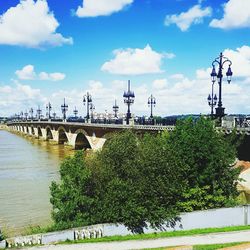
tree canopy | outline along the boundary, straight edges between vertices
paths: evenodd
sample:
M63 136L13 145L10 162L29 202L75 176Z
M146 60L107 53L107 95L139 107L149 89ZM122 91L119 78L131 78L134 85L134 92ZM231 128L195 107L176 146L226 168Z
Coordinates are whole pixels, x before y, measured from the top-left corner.
M232 203L237 195L236 185L239 172L231 166L237 156L234 146L215 130L212 122L201 117L196 121L189 119L179 122L173 132L164 132L156 134L150 134L140 135L131 130L115 134L112 138L108 139L101 151L88 154L77 152L74 157L66 159L62 164L60 169L61 179L60 183L53 182L51 186L51 202L53 206L52 218L58 227L65 227L80 226L99 223L119 223L123 224L134 233L141 233L149 226L161 229L167 226L174 226L180 212L226 206Z

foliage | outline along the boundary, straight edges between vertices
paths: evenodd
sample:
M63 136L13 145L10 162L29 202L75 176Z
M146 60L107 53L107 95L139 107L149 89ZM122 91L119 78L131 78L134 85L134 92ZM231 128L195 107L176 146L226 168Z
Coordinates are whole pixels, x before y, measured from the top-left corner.
M220 134L215 130L212 122L203 118L196 120L189 119L179 121L174 132L166 132L155 134L138 135L131 130L115 134L112 138L108 139L101 151L86 155L81 152L77 152L74 157L68 158L62 163L60 171L61 177L61 183L53 182L51 186L51 202L53 206L52 216L56 227L62 228L102 223L121 223L134 233L141 233L149 226L159 229L175 225L180 212L227 206L232 205L237 194L236 187L238 175L238 171L232 167L236 154L235 148Z
M178 204L181 209L181 211L190 212L196 210L200 210L216 208L227 206L228 207L234 206L238 204L238 202L236 199L230 198L225 197L221 189L215 189L213 193L211 194L210 188L209 186L206 186L202 187L197 187L186 190L183 194L182 198Z
M58 184L53 181L50 188L51 190L51 198L50 200L53 206L52 217L58 228L69 227L73 227L79 225L86 225L94 223L96 221L92 221L95 205L94 185L92 182L91 171L86 167L82 152L77 152L74 157L66 159L61 165L60 171L61 179L61 183Z
M156 228L161 228L166 221L170 226L175 224L179 211L175 206L185 186L185 181L182 174L184 169L179 160L166 144L164 135L146 135L142 138L137 136L131 130L116 136L106 145L101 154L101 162L105 177L103 194L103 208L106 212L103 221L124 223L132 232L141 233L147 227L147 223Z
M186 178L188 182L189 190L187 190L183 193L184 207L186 207L189 212L192 206L194 211L194 209L203 209L215 207L223 207L238 195L236 187L239 173L239 169L232 168L232 166L236 158L236 148L222 134L216 131L211 121L202 117L194 122L192 119L180 120L178 123L174 132L169 135L169 143L188 166L186 173ZM204 190L206 193L206 197L202 198L204 195ZM188 201L189 206L186 206Z

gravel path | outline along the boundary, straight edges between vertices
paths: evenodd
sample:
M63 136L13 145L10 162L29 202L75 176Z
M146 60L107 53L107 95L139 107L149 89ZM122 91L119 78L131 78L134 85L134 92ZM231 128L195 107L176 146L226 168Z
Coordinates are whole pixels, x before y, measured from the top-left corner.
M242 231L222 233L214 233L205 235L187 236L167 238L163 238L151 240L136 240L117 242L95 243L70 244L68 245L52 245L36 247L29 248L29 250L131 250L138 249L153 248L173 246L193 245L206 244L230 243L233 242L250 242L250 230L246 230Z

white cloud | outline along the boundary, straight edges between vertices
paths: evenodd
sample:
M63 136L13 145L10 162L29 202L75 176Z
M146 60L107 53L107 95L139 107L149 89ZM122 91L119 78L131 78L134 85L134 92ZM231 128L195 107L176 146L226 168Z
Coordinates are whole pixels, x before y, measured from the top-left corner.
M110 15L113 13L120 11L125 7L133 3L133 0L83 0L83 2L82 6L79 6L75 14L79 17L87 17L106 16Z
M115 58L107 62L102 65L101 70L108 72L112 74L129 75L135 75L146 74L159 73L163 72L161 68L162 61L164 57L164 53L159 53L155 51L148 45L143 49L138 48L134 49L129 48L127 49L121 49L113 51Z
M233 63L232 68L233 73L235 77L250 77L250 46L243 46L239 48L238 48L235 50L230 49L226 49L224 52L224 55L229 58L232 62Z
M209 79L210 77L210 73L211 75L212 68L209 68L205 69L200 69L196 70L196 75L197 79Z
M89 81L89 86L94 90L102 89L103 85L100 81L96 81L93 80Z
M167 79L158 79L154 80L152 85L154 89L164 89L167 85L168 82Z
M230 29L239 28L250 27L250 1L248 0L230 0L224 4L224 14L222 19L213 19L210 24L211 27L225 29Z
M58 29L59 24L54 15L49 9L48 4L46 0L21 0L17 6L9 8L4 14L0 16L0 44L14 45L37 48L37 47L52 46L59 46L65 44L72 44L73 42L72 38L66 38L62 36L62 34L56 32L57 27Z
M176 24L181 30L182 31L187 31L190 27L190 26L194 24L198 24L203 22L204 17L208 17L211 16L212 12L212 10L210 7L202 8L200 4L198 4L189 9L187 12L183 12L179 14L171 15L167 15L165 19L165 25L168 26L172 24Z
M175 74L170 76L170 79L176 80L180 80L184 79L184 75L179 73L180 74Z
M41 93L40 89L35 89L28 85L22 84L18 83L20 82L15 82L15 86L5 85L1 87L0 85L0 103L1 115L4 116L9 116L14 114L15 113L19 113L22 111L28 111L32 106L35 111L38 106L39 105L44 104L46 103L46 99Z
M168 59L172 59L176 57L177 56L173 53L163 53L164 57Z
M21 70L17 70L15 73L18 77L19 79L24 80L39 80L56 81L60 81L65 79L66 75L62 73L58 72L52 73L42 72L38 74L36 73L33 65L25 65Z
M36 73L34 71L34 66L32 65L28 65L24 66L21 70L17 70L15 73L18 77L19 79L26 80L34 80L36 77Z

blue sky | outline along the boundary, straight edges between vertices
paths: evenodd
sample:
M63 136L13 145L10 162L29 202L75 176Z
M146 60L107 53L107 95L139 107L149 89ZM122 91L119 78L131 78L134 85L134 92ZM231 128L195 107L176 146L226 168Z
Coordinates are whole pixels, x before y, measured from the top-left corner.
M67 0L60 1L51 0L5 0L0 3L0 116L27 110L38 105L44 106L50 100L55 110L60 115L60 105L65 97L70 106L69 115L76 105L82 116L85 111L81 101L83 95L87 91L91 92L96 108L96 112L112 111L112 104L116 98L120 106L120 111L125 112L126 108L123 104L122 95L127 80L131 79L136 96L133 112L139 115L148 114L147 99L151 93L157 98L156 114L163 115L195 113L210 113L206 98L210 91L209 68L213 59L223 52L233 61L234 80L231 85L223 85L224 104L228 113L250 113L250 46L249 41L250 29L250 0L205 0L201 1L185 0Z

